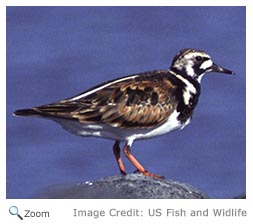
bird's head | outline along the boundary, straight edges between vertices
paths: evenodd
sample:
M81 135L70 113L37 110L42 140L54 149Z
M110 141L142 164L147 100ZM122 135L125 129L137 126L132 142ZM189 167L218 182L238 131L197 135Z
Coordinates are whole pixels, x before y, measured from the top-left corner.
M233 72L220 66L219 66L214 63L209 55L203 51L189 48L188 49L184 49L179 52L174 58L171 67L172 70L176 70L193 78L199 81L200 82L203 75L208 72L215 72L227 74L234 74Z

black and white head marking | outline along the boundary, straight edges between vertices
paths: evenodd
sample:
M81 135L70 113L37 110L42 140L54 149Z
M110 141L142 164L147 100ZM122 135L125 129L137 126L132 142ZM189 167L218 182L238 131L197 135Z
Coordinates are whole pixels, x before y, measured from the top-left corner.
M172 70L173 68L179 71L181 71L188 76L189 76L195 79L200 83L201 79L205 72L208 72L212 67L213 63L209 55L203 51L192 49L185 49L179 52L179 53L174 59L171 66Z

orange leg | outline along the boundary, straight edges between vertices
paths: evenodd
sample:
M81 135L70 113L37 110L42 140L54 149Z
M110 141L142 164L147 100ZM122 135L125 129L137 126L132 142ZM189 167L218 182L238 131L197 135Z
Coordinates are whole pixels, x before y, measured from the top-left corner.
M115 143L113 147L113 150L117 163L120 170L120 172L122 175L126 175L126 173L124 165L122 159L120 155L120 152L119 141L115 141Z
M123 148L123 151L125 155L130 161L137 169L139 172L146 176L154 177L155 178L164 179L164 177L159 175L153 174L149 172L146 170L145 169L136 159L131 152L130 148L131 147L126 144Z

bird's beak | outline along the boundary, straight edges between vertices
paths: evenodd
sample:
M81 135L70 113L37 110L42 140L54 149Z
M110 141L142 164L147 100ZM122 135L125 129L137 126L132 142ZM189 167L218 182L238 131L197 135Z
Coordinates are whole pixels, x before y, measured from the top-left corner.
M224 73L227 74L234 75L235 73L229 70L217 65L213 63L213 64L210 69L212 72Z

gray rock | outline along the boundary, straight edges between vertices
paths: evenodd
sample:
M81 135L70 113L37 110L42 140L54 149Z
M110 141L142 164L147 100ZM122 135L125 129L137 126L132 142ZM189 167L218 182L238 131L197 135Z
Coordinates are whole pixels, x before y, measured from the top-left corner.
M40 198L80 199L202 199L209 198L206 194L202 192L188 184L175 181L171 180L162 180L144 176L140 174L130 174L125 176L117 176L107 177L97 181L88 181L74 185L70 186L58 186L52 187L42 194L41 193Z
M236 199L246 199L246 192L242 193L239 195L233 198Z

